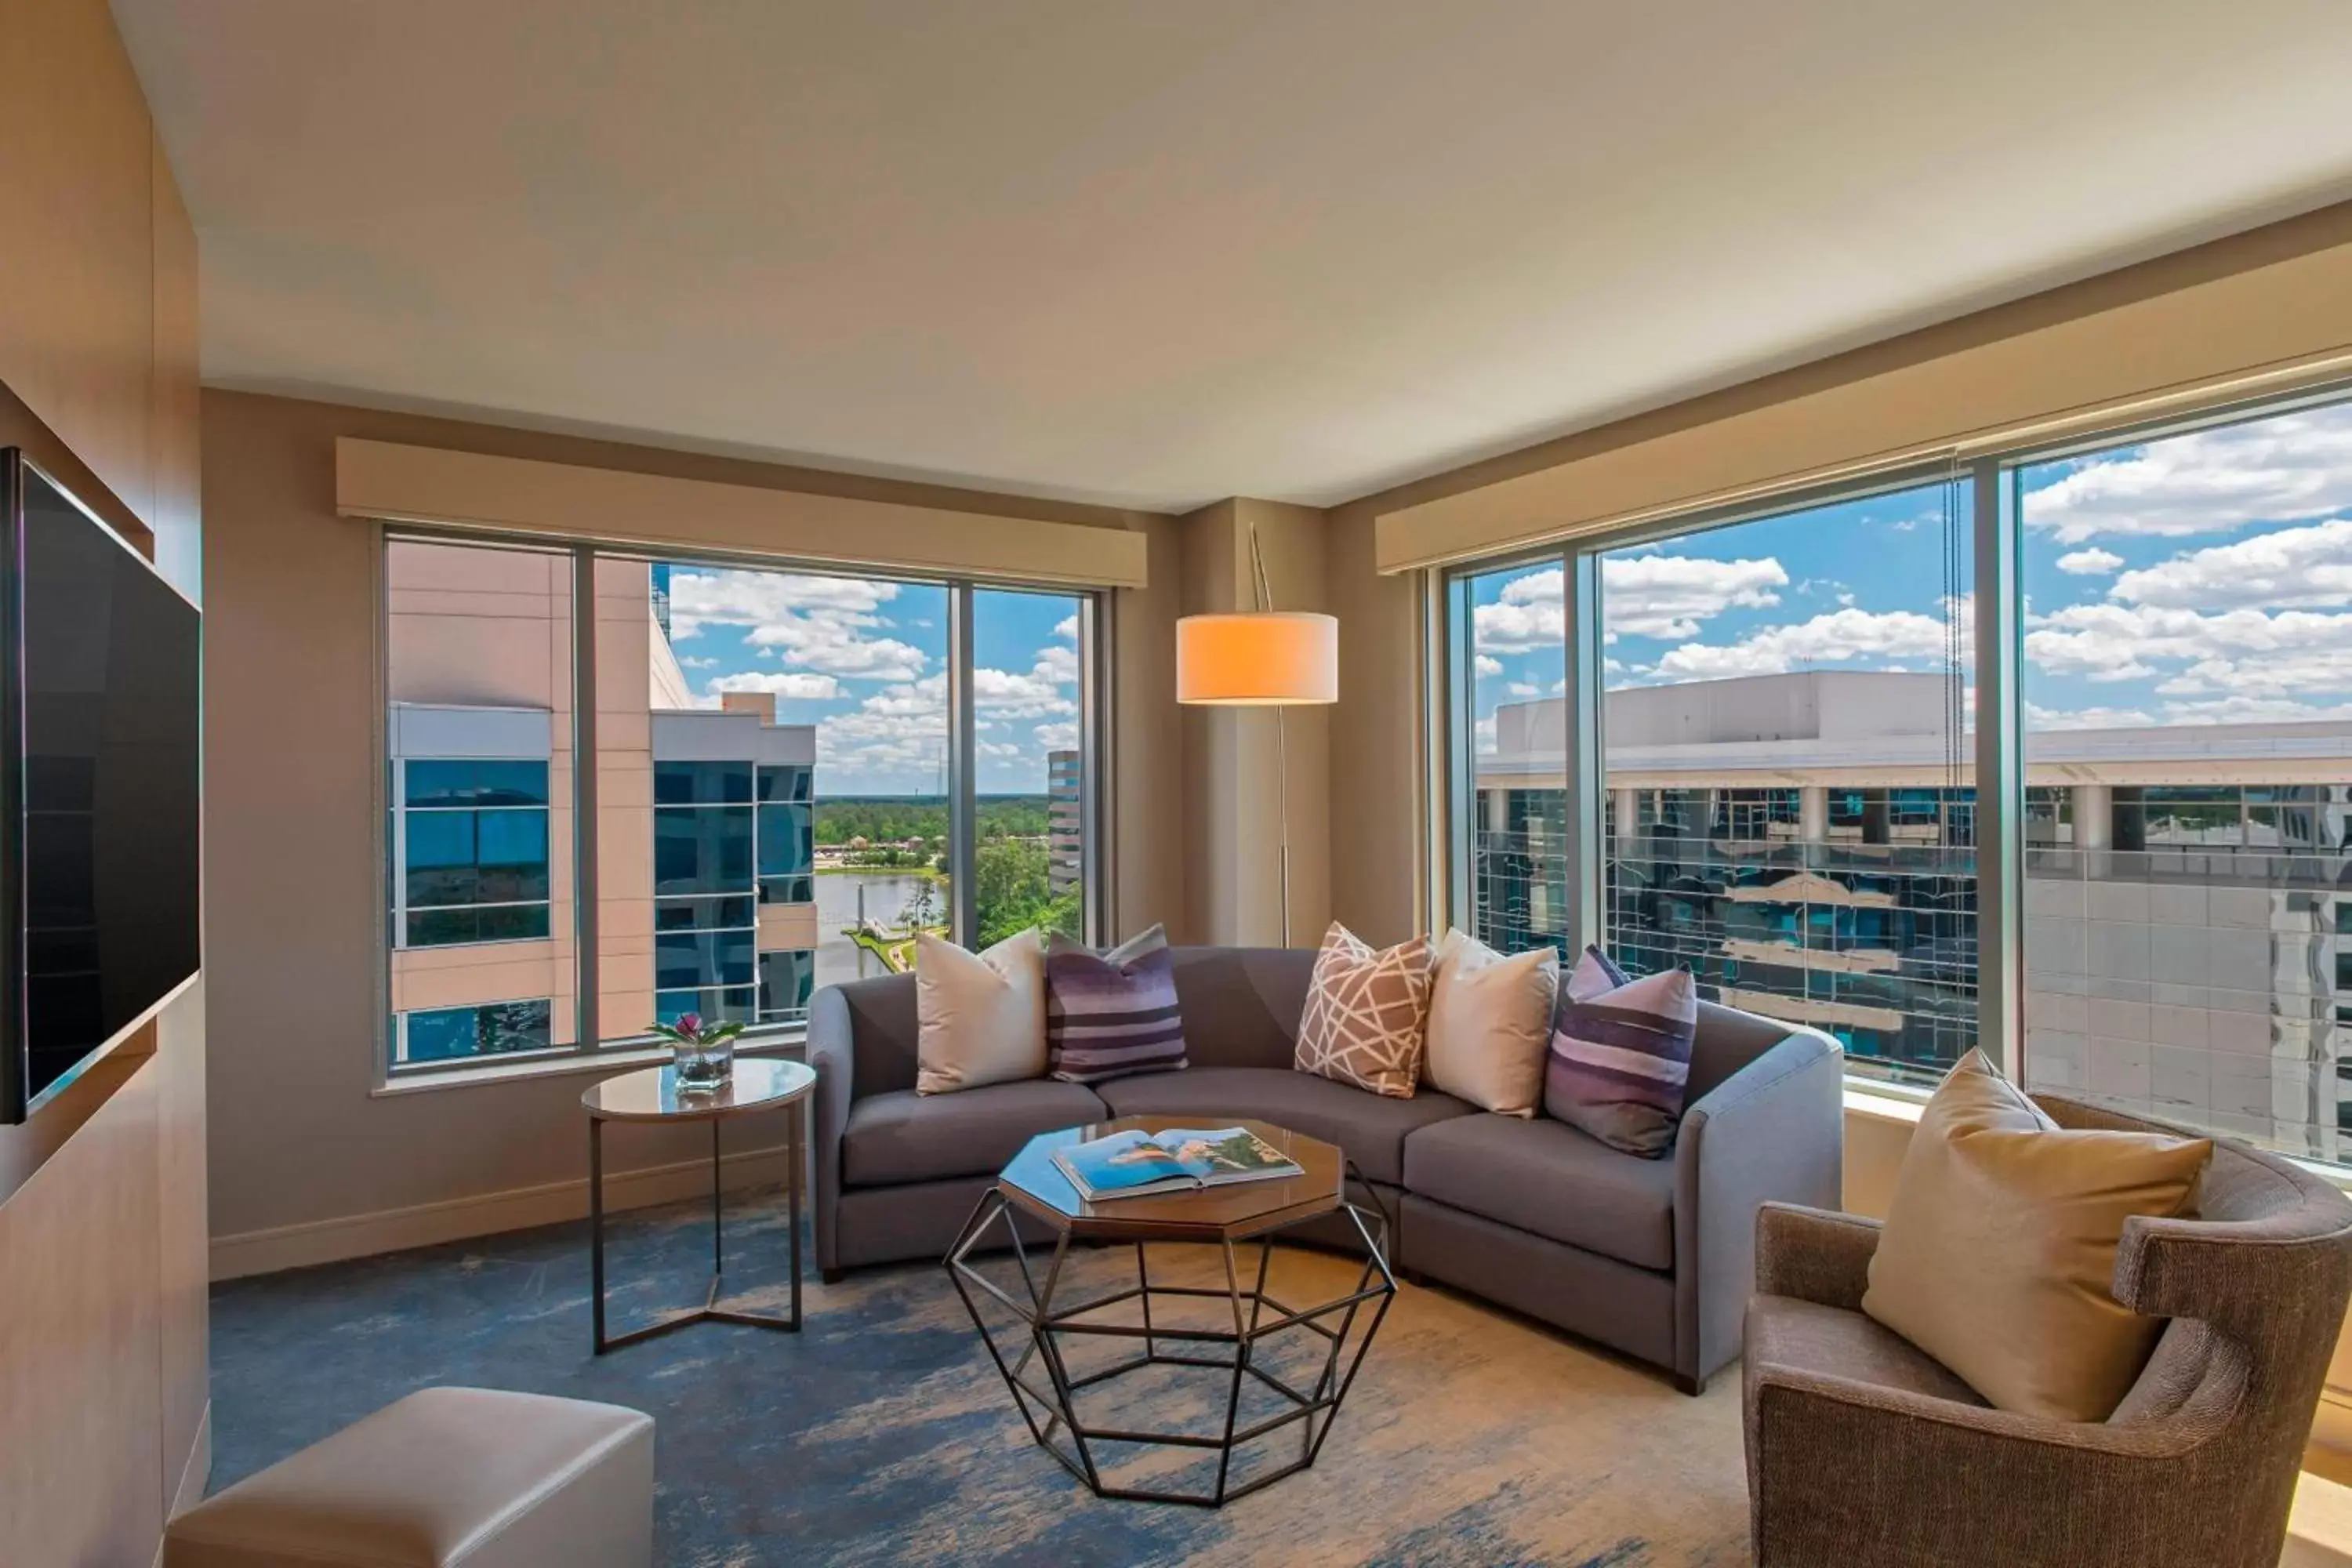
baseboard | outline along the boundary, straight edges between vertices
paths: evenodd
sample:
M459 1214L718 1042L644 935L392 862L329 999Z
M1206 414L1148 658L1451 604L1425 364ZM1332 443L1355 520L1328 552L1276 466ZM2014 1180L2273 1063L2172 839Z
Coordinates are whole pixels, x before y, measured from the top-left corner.
M210 1242L210 1278L218 1281L584 1218L590 1208L585 1177L374 1212L215 1237ZM608 1211L683 1200L709 1193L709 1164L707 1159L606 1173L604 1197ZM722 1160L722 1180L729 1188L781 1184L787 1173L785 1151L780 1146L728 1153Z

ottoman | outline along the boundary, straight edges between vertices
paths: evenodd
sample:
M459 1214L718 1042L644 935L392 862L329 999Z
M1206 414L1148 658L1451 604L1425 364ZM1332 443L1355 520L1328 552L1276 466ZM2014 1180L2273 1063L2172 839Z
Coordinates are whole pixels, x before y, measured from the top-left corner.
M413 1394L174 1518L166 1530L163 1568L650 1568L654 1422L641 1413L609 1405L471 1388L434 1388Z

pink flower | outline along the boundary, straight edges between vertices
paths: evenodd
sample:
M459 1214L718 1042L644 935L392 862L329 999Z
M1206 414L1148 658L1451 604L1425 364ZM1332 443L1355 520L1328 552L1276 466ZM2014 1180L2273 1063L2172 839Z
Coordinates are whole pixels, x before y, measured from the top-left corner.
M702 1020L698 1013L689 1012L681 1016L677 1021L675 1026L681 1034L691 1039L698 1037L700 1030Z

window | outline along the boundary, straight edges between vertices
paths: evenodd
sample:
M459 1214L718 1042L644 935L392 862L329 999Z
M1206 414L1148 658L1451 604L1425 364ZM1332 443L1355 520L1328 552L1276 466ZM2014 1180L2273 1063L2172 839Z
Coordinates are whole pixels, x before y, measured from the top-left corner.
M909 966L918 931L985 942L1031 924L1086 935L1091 911L1090 596L640 558L583 547L545 551L398 534L386 540L389 861L393 1070L446 1066L486 1056L641 1041L647 1026L691 1012L757 1026L797 1023L817 986ZM572 608L577 584L593 584L593 638L584 637ZM575 853L573 799L593 804L583 852Z
M577 1041L577 978L569 950L572 940L570 690L559 656L572 637L572 563L568 552L397 540L385 545L389 1064L394 1070L571 1047Z
M1987 454L1941 475L1564 547L1546 560L1476 563L1447 573L1442 605L1448 717L1444 913L1502 948L1602 941L1634 972L1686 964L1715 998L1837 1034L1853 1073L1927 1085L1977 1043L2028 1085L2347 1165L2352 1157L2352 405L2340 392L2045 450ZM1979 606L1969 580L1979 559L2016 568L2014 598ZM1979 799L1979 752L2015 784ZM2004 634L1982 657L1972 635L1979 616Z
M1975 1042L1977 1002L1973 763L1962 706L1970 605L1964 545L1970 515L1967 483L1948 479L1551 561L1460 574L1450 597L1468 755L1458 773L1458 900L1483 940L1506 951L1598 940L1633 973L1688 966L1708 997L1832 1032L1846 1045L1853 1071L1931 1082ZM1589 803L1573 796L1572 654L1600 688L1598 781ZM1597 929L1578 935L1576 837L1587 819L1596 835ZM1598 624L1579 626L1570 608L1579 574L1590 574Z
M1079 735L1083 600L1067 595L980 590L973 595L975 656L976 836L974 905L978 946L988 946L1029 926L1084 940L1086 930L1087 784Z
M2352 939L2345 936L2347 784L2352 777L2352 597L2344 571L2352 517L2344 454L2352 443L2352 405L2305 408L2029 462L2012 469L2027 616L2021 675L2029 816L2058 810L2071 854L2028 854L2024 907L2026 1082L2310 1157L2347 1158L2343 1086L2351 1065Z

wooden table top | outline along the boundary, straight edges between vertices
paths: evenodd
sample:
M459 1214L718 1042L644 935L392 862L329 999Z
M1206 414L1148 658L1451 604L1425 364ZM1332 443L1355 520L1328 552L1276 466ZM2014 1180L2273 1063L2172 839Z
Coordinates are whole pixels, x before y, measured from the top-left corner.
M1234 1239L1284 1227L1338 1209L1342 1200L1345 1156L1335 1145L1247 1117L1133 1116L1038 1135L1001 1173L997 1186L1009 1202L1059 1229L1099 1239ZM1195 1190L1088 1201L1052 1161L1054 1150L1128 1130L1153 1132L1171 1128L1210 1129L1230 1126L1244 1127L1303 1167L1301 1176L1236 1183Z

